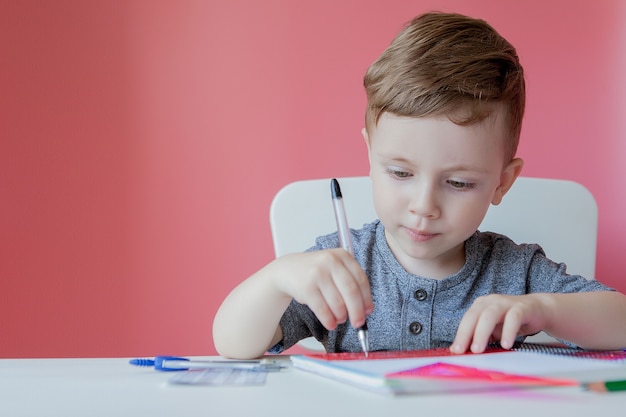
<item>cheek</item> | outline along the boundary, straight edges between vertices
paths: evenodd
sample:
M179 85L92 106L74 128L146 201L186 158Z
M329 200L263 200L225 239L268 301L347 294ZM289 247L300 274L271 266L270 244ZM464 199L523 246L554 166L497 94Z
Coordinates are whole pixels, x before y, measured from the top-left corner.
M450 208L455 211L455 217L462 220L469 228L477 228L482 221L490 205L490 201L484 198L477 198L451 205Z
M375 184L373 187L373 191L374 195L373 200L374 206L379 218L382 220L390 213L394 211L396 207L400 204L398 196L391 188L382 184Z
M391 224L397 221L407 212L410 198L408 198L403 194L402 190L387 184L375 189L374 206L379 219L383 222L383 224L387 223Z

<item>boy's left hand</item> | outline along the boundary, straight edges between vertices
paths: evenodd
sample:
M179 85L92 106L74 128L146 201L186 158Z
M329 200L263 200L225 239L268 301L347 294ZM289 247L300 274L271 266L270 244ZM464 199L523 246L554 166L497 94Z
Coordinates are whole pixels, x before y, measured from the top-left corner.
M451 352L460 354L470 350L474 353L483 353L489 342L495 342L499 341L501 346L506 349L510 349L513 345L517 336L537 333L542 330L546 322L546 308L541 297L536 294L520 295L516 296L495 294L478 297L465 314L460 323L453 343L450 348Z

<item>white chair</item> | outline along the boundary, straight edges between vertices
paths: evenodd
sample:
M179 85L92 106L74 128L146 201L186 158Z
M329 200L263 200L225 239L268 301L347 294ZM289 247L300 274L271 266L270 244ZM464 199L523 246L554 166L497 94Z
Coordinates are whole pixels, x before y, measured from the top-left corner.
M575 182L565 180L519 177L498 207L492 205L478 230L497 232L508 236L517 243L537 243L541 245L550 259L567 264L567 271L572 274L578 274L590 279L595 278L595 270L598 212L594 197L585 187ZM314 245L316 237L336 231L336 226L330 192L330 178L292 182L281 189L273 199L270 210L270 223L276 257L295 252L301 252ZM373 205L370 178L356 177L338 178L341 188L349 225L355 229L377 218ZM307 341L301 345L317 351L321 345L316 341ZM552 341L546 335L535 336L534 341Z

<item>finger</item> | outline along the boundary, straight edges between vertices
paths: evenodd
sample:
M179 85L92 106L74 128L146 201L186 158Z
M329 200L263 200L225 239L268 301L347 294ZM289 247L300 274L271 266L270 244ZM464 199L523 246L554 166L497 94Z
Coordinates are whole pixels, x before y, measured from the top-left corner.
M478 317L478 312L471 308L465 313L465 314L461 320L453 343L450 348L451 352L458 354L465 353L468 349L473 337L474 331Z
M325 302L337 323L343 323L349 318L349 311L347 306L349 301L346 297L341 288L339 283L344 280L341 276L346 274L346 270L335 272L330 279L321 281L319 284L319 290Z
M369 297L371 302L371 297L369 294L369 282L360 275L365 275L359 266L355 274L351 271L347 269L338 273L333 275L334 281L343 301L352 325L355 327L361 327L365 322L367 311L371 308L368 303L363 294L365 290L366 297ZM363 287L366 287L364 291Z
M374 304L373 299L371 293L371 288L369 280L367 276L363 270L360 273L361 278L359 282L363 281L363 284L359 285L359 289L361 290L361 295L364 302L364 307L366 316L372 313L374 309Z
M371 293L371 289L370 282L368 277L358 262L353 258L352 258L349 266L348 266L357 284L363 304L364 310L366 315L370 314L374 310L374 305Z
M354 257L344 250L338 249L334 254L340 262L332 272L334 282L345 304L351 323L354 327L361 327L365 322L366 316L372 312L374 307L371 292L369 280L359 263L354 258Z
M511 349L513 346L516 338L521 328L523 320L523 313L520 309L516 308L511 308L506 314L504 320L502 328L502 333L500 339L500 344L503 348L507 349Z
M480 316L477 321L470 348L473 353L480 353L484 352L493 334L495 334L498 327L504 320L505 311L498 305L490 305L482 311Z
M326 301L326 297L322 294L321 290L318 288L311 290L307 299L304 303L307 305L319 320L324 327L329 330L334 330L337 326L338 322L334 313Z
M336 287L333 275L346 273L341 256L342 251L330 250L299 254L303 258L307 257L308 268L306 268L307 274L297 280L287 280L287 284L294 284L292 290L288 290L298 302L308 305L324 327L330 330L334 329L338 323L342 323L347 320L348 314L341 294Z

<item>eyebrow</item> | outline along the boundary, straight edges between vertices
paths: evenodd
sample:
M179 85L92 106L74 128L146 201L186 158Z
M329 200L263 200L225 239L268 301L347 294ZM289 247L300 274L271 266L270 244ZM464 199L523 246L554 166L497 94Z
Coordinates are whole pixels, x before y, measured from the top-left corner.
M484 173L488 173L489 170L473 166L460 164L458 165L452 165L447 167L443 167L442 171L447 172L467 172ZM395 162L407 164L414 165L412 161L401 156L397 157L385 156L383 154L383 160L391 162Z
M443 171L448 172L467 172L484 173L488 173L489 171L490 170L486 169L465 165L455 165L448 167L444 167Z

